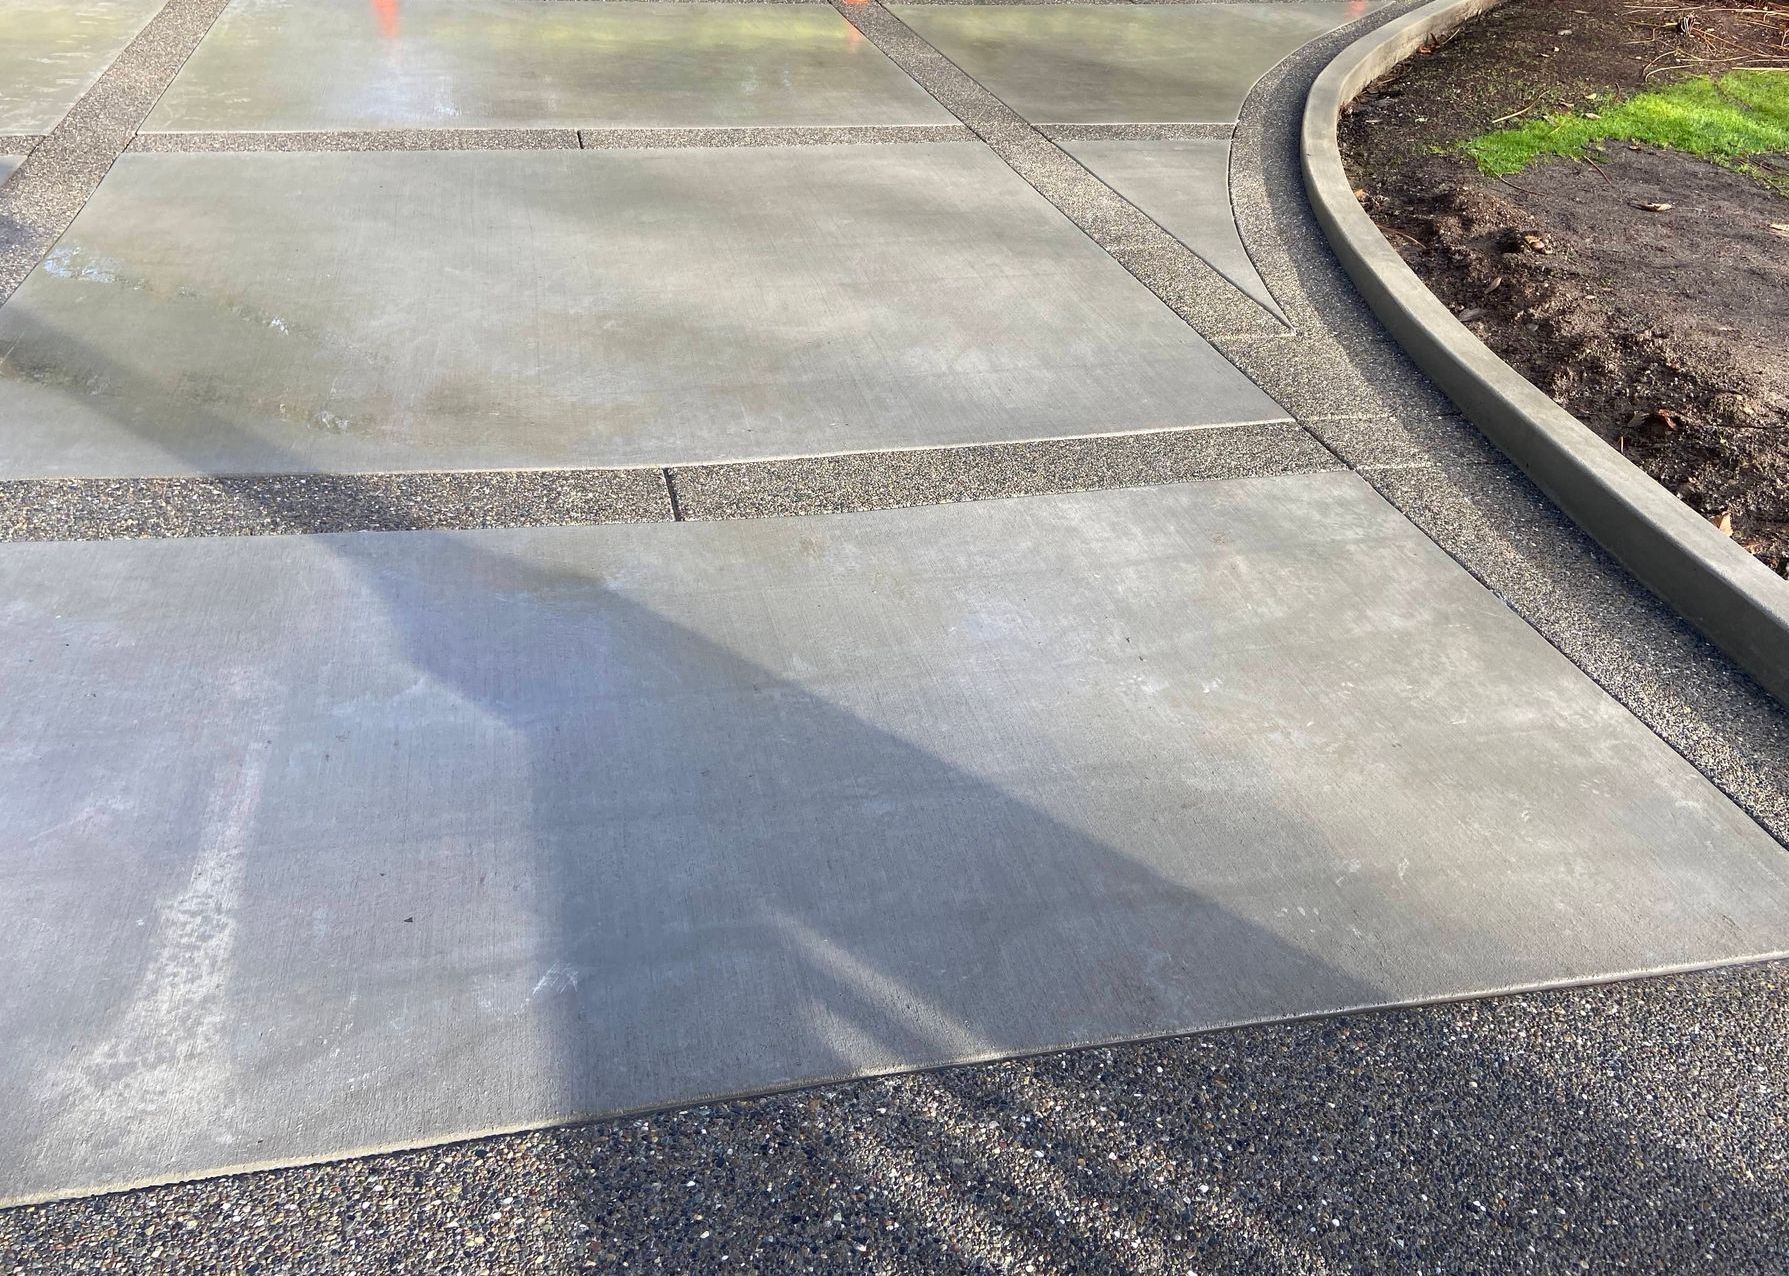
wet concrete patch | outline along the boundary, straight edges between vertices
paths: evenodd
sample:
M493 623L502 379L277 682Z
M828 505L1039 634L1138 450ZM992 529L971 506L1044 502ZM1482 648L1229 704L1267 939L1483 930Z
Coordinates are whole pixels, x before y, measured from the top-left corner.
M827 5L628 2L516 3L511 0L436 0L426 5L369 5L363 0L236 0L182 71L145 124L146 131L261 131L426 128L836 126L950 123L949 115Z
M1285 419L1285 413L978 143L725 150L125 155L52 253L0 312L0 410L23 427L0 436L0 478L627 465L702 462Z
M50 131L119 53L162 6L162 0L9 0L0 11L0 134L40 134Z
M1129 6L1045 5L1036 6L895 4L886 6L942 53L1032 123L1223 122L1236 120L1247 91L1271 66L1309 40L1371 12L1378 5L1368 0L1301 0L1297 2Z
M390 1146L889 1069L1764 955L1789 947L1789 861L1761 830L1352 475L1327 472L835 517L572 528L1 546L0 725L12 778L0 793L1 960L34 976L0 986L0 1195L14 1199Z

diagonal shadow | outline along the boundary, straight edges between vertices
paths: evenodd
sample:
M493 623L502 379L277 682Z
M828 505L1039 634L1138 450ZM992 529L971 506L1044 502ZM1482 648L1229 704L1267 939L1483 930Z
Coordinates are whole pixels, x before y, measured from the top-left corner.
M167 884L209 871L197 862L220 823L241 829L241 879L216 980L189 996L146 985L165 927L127 926L128 912L85 920L113 937L102 953L50 967L7 1010L14 1038L10 1143L37 1160L30 1189L94 1186L1372 1001L1376 990L1041 808L1049 791L1120 778L1075 775L1078 760L1003 737L997 713L973 688L876 672L906 659L899 638L852 629L868 615L814 627L839 643L780 633L751 590L714 590L714 575L664 568L671 590L641 591L637 558L577 532L307 536L263 596L304 650L274 637L273 685L253 687L240 712L184 724L194 765L162 758L166 735L148 730L113 763L154 776L160 789L106 837L69 847L52 832L77 822L92 794L79 785L33 787L9 823L37 861L113 879L105 904L142 911L119 839L134 838ZM177 620L143 676L163 698L204 704L215 668L182 661L208 644ZM1292 816L1258 809L1183 810L1205 839L1314 839ZM105 987L81 1032L97 1045L72 1069L64 972ZM128 403L141 374L66 332L53 334L72 361L95 370ZM907 738L934 711L964 733L949 757ZM259 651L232 665L230 686L269 678ZM203 412L182 437L227 436L232 426ZM168 1093L118 1084L145 1064ZM239 1094L186 1093L188 1079L228 1082ZM302 1126L297 1140L270 1148L258 1130ZM405 668L380 668L368 650L400 653ZM341 608L344 623L316 624L309 609ZM800 588L800 566L763 587ZM183 1021L217 1022L197 1043Z
M826 655L768 636L749 589L722 595L735 612L716 619L701 571L649 606L628 557L605 547L625 534L372 534L304 538L293 582L377 619L293 660L252 721L182 723L222 766L158 767L152 738L130 758L170 786L158 810L174 881L207 842L244 762L267 778L234 818L249 831L224 981L211 991L226 1028L209 1047L245 1087L238 1114L179 1093L183 1034L201 1007L174 1003L162 1037L123 1041L132 976L154 966L156 931L122 924L77 974L107 973L99 994L58 966L9 989L8 1150L35 1145L42 1175L75 1158L99 1182L110 1154L192 1157L187 1171L237 1164L252 1154L209 1138L220 1126L303 1125L316 1153L340 1150L394 1108L436 1120L491 1110L484 1093L533 1104L540 1121L751 1088L1224 1021L1230 1007L1296 991L1338 1007L1372 1002L1375 991L1046 810L1042 786L920 746L894 727L901 696L927 709L924 684L861 686L869 656L795 674L793 657ZM1049 1227L1052 1206L1035 1179L989 1163L965 1130L992 1111L1040 1113L1053 1105L1048 1081L1016 1096L994 1072L941 1075L957 1115L891 1147L941 1194L1015 1234ZM1486 1042L1484 1085L1523 1096L1530 1141L1588 1139L1644 1182L1711 1183L1719 1173L1686 1151L1637 1146L1622 1126L1539 1094L1536 1080ZM87 1032L112 1041L79 1122L94 1142L75 1149L49 1138L69 1116L31 1103L67 1060L54 1028L71 999L109 998ZM1084 1130L1074 1136L1094 1170L1073 1179L1074 1194L1156 1218L1185 1219L1173 1185L1108 1157L1137 1147ZM380 870L401 880L377 889L381 909L451 887L473 902L425 953L364 934L414 924L348 908ZM126 904L140 878L128 856L90 860L10 819L8 861L47 857L104 905ZM964 1248L959 1213L908 1213L930 1271L987 1269ZM1185 811L1213 836L1311 836L1282 812ZM175 695L216 693L175 643L142 678ZM353 670L362 648L342 638L380 640L405 657L382 694ZM128 1112L106 1103L145 1062L175 1087ZM1070 1229L1060 1251L1078 1263L1149 1269ZM134 373L65 333L57 337L131 396ZM319 886L350 914L309 935L295 921L316 898ZM842 1137L809 1150L822 1164L862 1173L861 1145ZM81 814L79 789L28 813L53 832ZM1288 1173L1306 1154L1291 1138L1250 1150ZM1297 1270L1237 1240L1229 1257L1268 1270ZM375 1076L334 1062L340 1049L392 1065ZM1110 782L1073 773L1073 758L1045 779L1066 787ZM1022 740L1000 740L989 754L1037 763ZM544 989L518 1006L495 1000L521 986ZM859 633L866 654L887 646L887 634ZM347 740L330 710L353 705ZM234 427L204 416L199 435Z

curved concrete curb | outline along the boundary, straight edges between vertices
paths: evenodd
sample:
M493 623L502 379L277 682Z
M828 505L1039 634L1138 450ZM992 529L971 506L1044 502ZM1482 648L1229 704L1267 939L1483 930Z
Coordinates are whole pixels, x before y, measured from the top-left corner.
M1338 151L1337 122L1342 109L1365 85L1414 53L1426 40L1498 5L1503 0L1436 0L1350 44L1318 77L1307 99L1301 139L1301 161L1309 199L1333 249L1374 312L1416 362L1473 422L1569 516L1647 586L1732 657L1779 700L1789 705L1789 586L1626 459L1504 362L1464 326L1407 266L1355 199Z

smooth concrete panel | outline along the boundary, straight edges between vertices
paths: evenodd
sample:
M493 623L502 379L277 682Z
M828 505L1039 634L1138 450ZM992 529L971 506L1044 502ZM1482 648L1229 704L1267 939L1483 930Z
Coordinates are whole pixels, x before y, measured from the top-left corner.
M0 0L0 134L42 134L50 131L161 7L164 0Z
M4 182L23 161L23 157L7 156L0 156L0 183Z
M499 531L0 546L0 890L9 914L0 942L0 1194L11 1198L387 1146L888 1069L1779 953L1789 946L1789 858L1744 815L1350 473L1324 473L828 517Z
M151 113L144 130L333 130L406 127L471 128L556 126L653 127L951 124L952 117L829 6L713 3L519 3L515 0L431 0L424 4L356 0L235 0Z
M1241 290L1275 314L1281 313L1244 247L1234 219L1228 183L1230 144L1223 139L1135 141L1059 140L1058 144L1100 179L1213 266Z
M616 465L713 461L1279 419L1286 414L979 143L947 143L717 150L339 154L124 155L55 249L0 313L0 477Z
M888 5L899 17L956 64L1032 123L1224 122L1236 119L1249 88L1274 64L1306 42L1373 11L1383 0L1271 0L1265 3L1170 5Z

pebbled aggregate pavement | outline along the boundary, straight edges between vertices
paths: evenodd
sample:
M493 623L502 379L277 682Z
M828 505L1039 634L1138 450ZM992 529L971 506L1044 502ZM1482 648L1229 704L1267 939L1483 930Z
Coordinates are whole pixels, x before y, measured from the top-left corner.
M1770 964L1629 983L1267 1026L891 1078L391 1155L24 1208L0 1214L0 1271L11 1273L549 1273L556 1272L967 1273L1539 1273L1600 1271L1779 1276L1789 1264L1789 964Z

